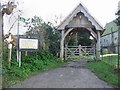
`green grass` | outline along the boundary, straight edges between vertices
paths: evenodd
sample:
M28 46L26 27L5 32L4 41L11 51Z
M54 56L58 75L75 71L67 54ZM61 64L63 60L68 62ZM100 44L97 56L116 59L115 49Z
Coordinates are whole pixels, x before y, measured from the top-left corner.
M87 61L91 60L95 57L92 55L79 55L81 56L77 55L76 56L72 56L69 58L67 59L70 60L80 60L78 59L83 58Z
M99 62L91 62L87 63L87 67L93 72L101 79L105 81L109 84L116 87L118 86L118 73L114 71L114 69L109 65L102 61L97 61Z
M93 60L95 56L93 55L82 55L81 57L85 58L87 61L92 60Z
M102 60L108 64L114 67L115 68L117 68L118 62L118 54L103 54L105 55L101 55ZM120 63L120 60L119 61Z

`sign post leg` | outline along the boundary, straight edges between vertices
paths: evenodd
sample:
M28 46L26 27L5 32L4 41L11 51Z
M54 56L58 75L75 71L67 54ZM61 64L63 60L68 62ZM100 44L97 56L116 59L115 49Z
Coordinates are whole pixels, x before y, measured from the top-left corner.
M17 28L18 26L17 35L17 63L19 60L19 14L18 16L18 24Z
M9 53L8 57L9 69L11 65L11 61L12 51L12 44L8 44Z
M19 53L19 67L21 67L21 50Z

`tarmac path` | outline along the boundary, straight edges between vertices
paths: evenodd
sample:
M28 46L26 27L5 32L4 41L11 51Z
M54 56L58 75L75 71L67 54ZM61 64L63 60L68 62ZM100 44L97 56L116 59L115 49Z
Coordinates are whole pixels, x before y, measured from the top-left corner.
M79 61L72 61L74 62L69 62L69 63L59 68L58 68L44 72L33 76L29 78L24 81L13 86L10 88L113 88L110 86L105 82L101 80L93 73L88 69L85 66L85 62Z

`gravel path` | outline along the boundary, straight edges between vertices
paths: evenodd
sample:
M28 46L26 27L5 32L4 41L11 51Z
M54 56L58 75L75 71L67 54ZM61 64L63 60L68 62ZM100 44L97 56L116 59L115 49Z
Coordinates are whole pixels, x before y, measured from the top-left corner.
M63 67L48 71L47 71L43 73L41 73L31 77L24 81L20 83L13 86L11 87L14 88L112 88L111 86L107 85L108 84L98 78L97 77L96 75L86 68L85 67L85 62L79 61L73 61L75 62L71 62L64 66Z

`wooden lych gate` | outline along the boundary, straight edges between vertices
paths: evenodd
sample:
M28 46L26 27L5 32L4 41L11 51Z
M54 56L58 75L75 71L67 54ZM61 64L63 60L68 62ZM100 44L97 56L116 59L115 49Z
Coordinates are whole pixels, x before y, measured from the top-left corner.
M65 48L66 43L66 39L67 41L71 36L73 33L83 31L87 31L89 32L91 36L94 40L95 41L93 46L95 46L95 51L94 51L96 59L96 60L100 60L100 37L101 33L105 30L102 27L92 15L91 17L91 15L85 7L80 3L67 17L63 20L57 28L57 30L59 30L61 34L60 49L60 57L63 61L65 56L70 57L66 55L68 54L64 54L67 52L72 53L69 55L74 55L78 53L76 52L80 51L76 48L75 50L72 51L70 48ZM78 46L81 43L77 43ZM82 50L81 51L82 53Z
M91 55L95 55L95 47L89 46L80 46L82 45L76 46L68 46L66 45L64 49L64 52L65 60L72 59L77 57L77 58L81 56L82 55L88 55L86 56Z

